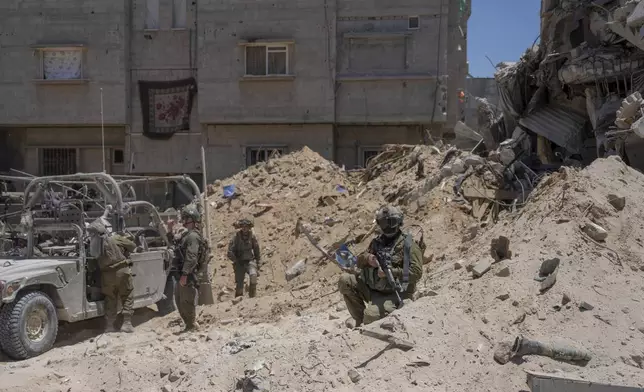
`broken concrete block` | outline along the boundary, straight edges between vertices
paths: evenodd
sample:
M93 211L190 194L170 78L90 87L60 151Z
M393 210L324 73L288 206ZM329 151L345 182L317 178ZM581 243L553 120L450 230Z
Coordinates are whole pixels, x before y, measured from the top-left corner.
M310 196L311 192L310 190L306 190L302 192L299 195L300 198L305 198L309 196Z
M562 299L561 303L563 307L564 306L570 302L571 302L571 300L569 296L565 293L562 295Z
M459 270L463 268L463 263L465 262L462 260L460 260L454 263L454 268L455 270Z
M474 277L480 277L490 270L492 264L490 261L485 260L481 261L480 261L473 266L472 272Z
M160 378L162 378L172 373L172 368L168 366L167 366L160 368Z
M509 249L510 243L509 239L504 236L499 236L499 237L491 241L490 253L493 259L497 262L502 260L511 258L511 253Z
M626 203L625 197L621 197L614 194L609 194L608 196L608 200L611 205L618 211L622 211L625 207L625 201Z
M352 368L348 371L348 375L349 377L353 383L356 383L361 380L362 376L357 370Z
M594 240L598 242L603 242L607 238L608 234L606 230L600 226L592 222L588 222L583 226L582 230L590 237Z
M433 260L434 256L433 252L430 251L432 250L426 249L425 250L423 256L423 264L428 264Z
M168 384L163 386L162 385L161 390L163 392L172 392L172 386Z
M584 301L582 301L579 305L580 312L581 311L589 311L594 309L594 306Z
M481 157L477 155L471 154L473 155L466 155L463 159L463 161L466 167L476 167L484 164L485 160Z
M509 277L510 275L510 270L508 266L504 267L495 274L498 277Z
M500 364L505 364L509 362L512 356L512 350L514 342L509 340L507 341L503 341L499 343L495 349L494 354L494 360Z
M467 228L462 238L462 242L467 242L473 240L477 235L479 230L479 226L477 224L473 224Z
M302 274L306 269L306 259L301 259L303 260L300 260L291 267L286 271L285 276L286 280L289 281Z
M513 322L512 324L518 324L523 323L526 317L526 313L524 312L522 312Z
M443 178L449 177L453 174L451 165L447 164L440 169L440 176Z
M460 174L465 172L466 168L465 164L464 163L461 159L457 158L452 163L452 168L451 170L453 174Z
M541 311L537 311L537 316L538 320L542 320L540 321L546 320L546 316L545 312Z
M239 303L243 300L243 297L241 296L237 297L236 296L233 300L232 298L232 304L235 305Z
M505 294L498 295L496 298L502 301L504 301L510 298L510 295L507 293L503 293Z

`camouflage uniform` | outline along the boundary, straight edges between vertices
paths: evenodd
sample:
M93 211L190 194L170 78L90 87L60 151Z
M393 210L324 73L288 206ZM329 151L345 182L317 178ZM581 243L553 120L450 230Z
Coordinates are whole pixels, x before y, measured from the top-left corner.
M382 318L396 309L396 295L394 289L388 282L386 277L378 277L378 269L368 265L368 254L374 255L383 251L391 254L391 269L393 277L397 279L408 286L402 295L403 299L410 298L415 291L417 282L422 276L422 252L419 246L411 237L400 230L402 223L402 213L392 207L385 207L379 211L379 217L385 208L400 216L400 222L394 226L395 231L390 233L384 233L372 240L366 252L358 256L358 265L361 269L358 274L345 273L340 278L338 284L340 292L343 296L348 309L351 315L356 321L356 325L367 324ZM407 279L405 276L405 247L408 252L408 264Z
M197 229L189 229L184 232L178 243L177 266L182 276L187 276L187 284L183 287L180 283L176 287L176 302L179 313L185 324L187 330L195 329L198 325L196 322L196 307L198 296L198 281L197 276L204 265L205 258L207 255L207 246L205 241ZM181 211L182 219L191 219L195 222L199 222L201 217L199 213L193 205L188 205Z
M249 297L255 297L256 293L258 273L258 264L261 260L260 247L257 239L251 229L254 223L249 219L243 219L238 222L238 226L246 227L246 229L239 230L231 240L228 247L227 258L233 262L236 286L235 297L243 296L243 289L245 274L249 274Z
M125 256L136 249L136 244L126 237L118 234L107 236L105 226L99 221L95 221L90 225L89 232L99 233L103 238L101 255L96 258L101 274L102 291L105 296L105 310L106 328L108 332L114 331L118 310L118 303L120 299L123 317L123 323L121 330L125 332L133 332L131 321L133 313L133 280L131 267L133 263Z

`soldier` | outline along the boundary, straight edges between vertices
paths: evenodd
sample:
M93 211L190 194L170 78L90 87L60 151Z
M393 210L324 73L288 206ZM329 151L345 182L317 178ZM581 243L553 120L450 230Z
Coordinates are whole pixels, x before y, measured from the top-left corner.
M258 241L252 230L253 224L252 219L245 218L238 221L236 225L239 229L229 244L228 248L227 257L233 262L234 268L236 288L235 297L243 296L243 290L245 275L249 274L249 297L254 298L256 295L258 272L258 267L261 260L260 249Z
M391 269L393 277L399 280L403 289L402 299L410 298L416 289L416 284L422 276L422 253L419 246L410 235L402 232L403 214L399 209L391 206L382 206L376 214L376 221L382 233L372 240L366 252L358 256L357 261L359 270L355 273L344 273L339 280L339 291L343 296L348 309L357 326L379 320L396 309L396 294L393 287L389 283L384 272L379 265L376 254L383 252L391 255Z
M133 313L133 280L131 267L132 263L127 257L136 247L135 243L124 236L116 234L110 236L102 220L98 219L88 226L87 231L90 236L89 252L91 256L96 258L101 272L102 284L102 291L105 296L105 309L106 333L116 332L115 324L117 316L118 301L121 300L123 323L120 329L123 332L130 333L134 331L131 321Z
M199 325L196 321L196 306L198 295L199 284L197 276L204 265L208 253L207 244L201 235L198 229L197 224L201 222L201 215L194 204L190 204L181 209L181 217L183 226L186 230L182 233L177 245L177 252L175 262L175 267L180 273L179 284L176 289L176 303L181 317L186 325L185 331L191 331L199 329ZM168 221L168 231L172 233L173 221Z

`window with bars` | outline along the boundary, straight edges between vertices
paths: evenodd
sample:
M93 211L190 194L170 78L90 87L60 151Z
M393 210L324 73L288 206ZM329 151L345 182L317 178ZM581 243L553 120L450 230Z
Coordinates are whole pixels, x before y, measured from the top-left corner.
M246 75L255 76L285 75L289 75L289 68L288 64L289 60L287 45L252 45L246 47Z
M259 162L265 162L272 158L283 155L287 149L284 147L248 147L246 151L246 160L247 166L251 166L256 164Z
M72 148L45 148L41 150L41 172L43 176L64 175L69 174L73 174L77 172L77 150Z
M382 152L382 149L374 148L364 148L361 153L362 153L361 159L362 159L361 165L362 167L366 167L371 159L376 156Z

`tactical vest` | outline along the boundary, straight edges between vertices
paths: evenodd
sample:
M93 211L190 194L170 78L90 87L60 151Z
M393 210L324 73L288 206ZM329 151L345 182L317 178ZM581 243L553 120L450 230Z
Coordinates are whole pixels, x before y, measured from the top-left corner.
M246 261L250 261L255 259L253 248L253 244L256 240L252 233L249 234L247 238L244 238L241 232L237 232L235 240L235 255L237 260L242 262Z
M198 234L199 242L198 261L195 270L197 272L201 271L208 264L208 260L209 250L210 250L208 241L197 231L194 231ZM186 253L186 245L184 241L185 237L191 231L187 230L182 233L180 240L180 250L176 256L177 262L176 261L177 269L180 270L183 268L184 259L183 258Z
M371 250L374 254L378 252L383 252L388 253L391 257L391 261L392 267L397 268L402 267L403 271L400 281L403 291L411 293L415 291L415 285L409 285L409 273L411 261L411 249L414 239L412 235L404 233L391 244L386 246L375 240L372 243L373 247ZM379 278L377 268L368 268L363 270L367 286L372 289L384 293L393 293L394 289L389 284L386 277Z

